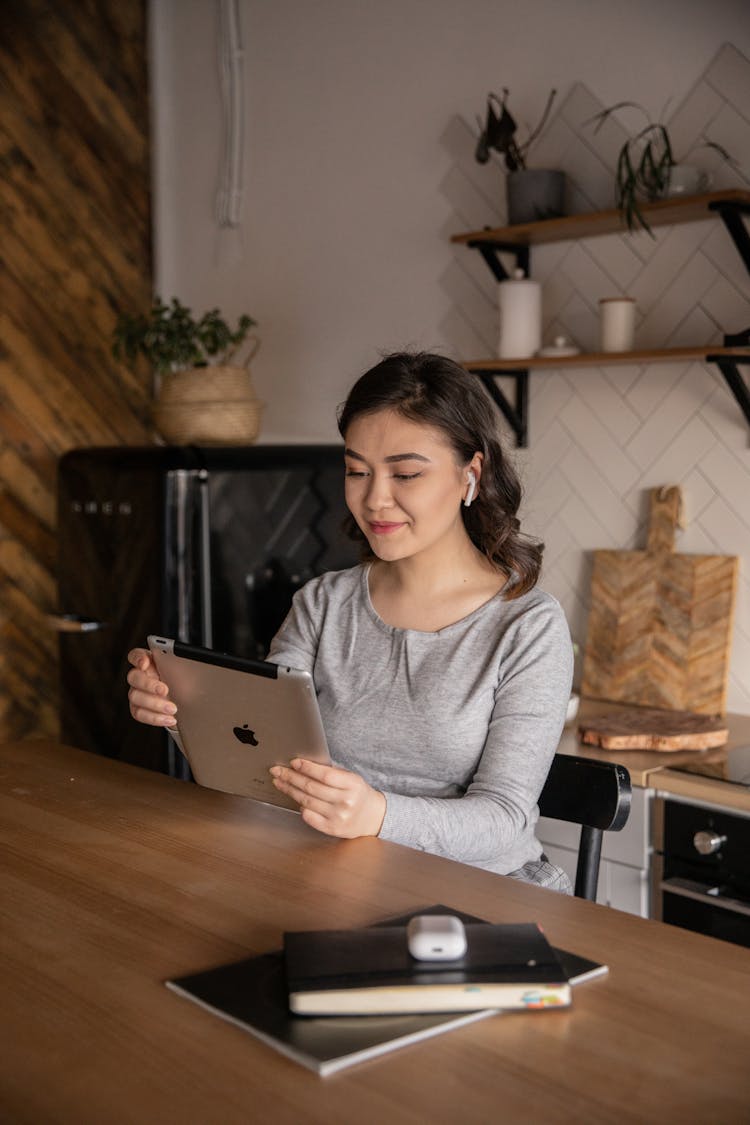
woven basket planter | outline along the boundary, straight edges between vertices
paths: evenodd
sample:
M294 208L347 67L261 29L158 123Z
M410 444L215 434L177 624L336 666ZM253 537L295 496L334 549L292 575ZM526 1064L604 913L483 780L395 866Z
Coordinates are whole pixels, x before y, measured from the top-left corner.
M245 367L228 365L194 368L164 376L160 392L154 410L154 420L159 433L171 444L252 444L258 436L263 405L257 397L249 371Z

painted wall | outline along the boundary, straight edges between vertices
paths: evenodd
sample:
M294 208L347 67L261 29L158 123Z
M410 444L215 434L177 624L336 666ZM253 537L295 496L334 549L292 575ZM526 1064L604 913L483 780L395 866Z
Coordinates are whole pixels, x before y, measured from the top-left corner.
M266 406L262 440L333 439L335 409L353 378L382 351L405 346L437 348L463 359L486 353L496 335L495 302L490 276L466 249L450 246L449 234L503 219L503 184L497 168L474 163L472 128L489 89L511 88L513 110L521 126L533 124L552 85L559 89L558 137L564 108L637 98L651 114L671 117L691 101L706 74L729 43L734 61L750 58L750 10L744 0L633 0L627 5L611 0L381 0L376 4L345 0L240 0L244 81L244 196L239 230L220 230L213 216L222 147L222 106L217 60L218 5L207 0L152 0L156 287L161 296L178 295L198 309L216 306L233 315L247 310L259 320L264 345L252 368ZM712 371L588 372L583 378L532 376L531 445L517 456L527 487L528 526L549 542L544 585L562 599L575 636L583 641L591 548L642 543L645 489L659 483L683 483L690 524L679 547L744 555L729 699L730 709L750 712L750 518L745 501L750 483L747 427ZM586 292L579 255L563 272L584 307L561 304L556 258L540 257L548 303L555 297L555 325L585 334ZM712 264L732 287L733 314L750 298L720 242ZM623 240L615 240L611 270L597 258L609 286L623 292L634 276L620 273ZM669 426L658 458L649 451L649 421L660 403ZM750 165L750 121L741 114L730 134L746 146L737 158ZM583 186L602 168L582 158L573 170ZM658 244L673 263L681 236L671 229ZM673 267L676 299L692 296ZM713 236L705 231L687 257L690 262ZM642 296L655 287L658 267L650 267ZM578 118L567 121L574 139L580 132ZM723 327L712 315L709 340ZM732 317L731 332L748 326Z

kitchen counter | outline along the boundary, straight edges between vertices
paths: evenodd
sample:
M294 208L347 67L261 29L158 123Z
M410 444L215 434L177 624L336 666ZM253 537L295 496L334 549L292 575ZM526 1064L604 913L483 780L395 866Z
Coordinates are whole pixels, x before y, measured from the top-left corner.
M560 753L620 763L629 770L633 787L630 815L623 831L604 833L597 901L644 918L652 916L653 799L659 796L671 796L691 804L705 803L726 810L750 815L750 788L726 779L727 756L734 750L750 747L750 716L735 714L726 715L729 737L726 746L704 751L609 751L580 742L578 735L579 721L607 712L635 710L632 706L583 698L577 718L565 728L558 749ZM579 830L575 826L541 817L537 833L549 858L573 876L577 859ZM716 776L703 776L706 771L715 772ZM697 768L701 774L683 771Z
M734 810L750 815L750 788L718 778L711 778L670 769L665 769L653 775L650 784L656 791L658 795L673 795L690 801L710 804L721 808Z
M702 751L610 751L582 743L578 736L579 720L610 712L626 712L633 709L628 705L582 698L578 715L574 721L565 728L557 752L605 761L617 761L629 770L633 786L644 788L656 788L697 800L701 800L750 811L750 790L722 779L722 766L732 749L750 744L750 715L729 714L725 717L730 736L725 747ZM702 768L709 763L716 769L716 779L677 771L675 767L694 766L699 760Z

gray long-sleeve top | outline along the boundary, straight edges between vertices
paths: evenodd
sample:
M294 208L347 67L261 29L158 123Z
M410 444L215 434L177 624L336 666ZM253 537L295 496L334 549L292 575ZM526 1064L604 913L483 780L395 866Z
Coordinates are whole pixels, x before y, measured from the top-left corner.
M534 833L538 815L537 802L562 730L572 679L572 647L564 614L556 599L538 589L509 601L501 593L457 623L433 633L390 627L376 614L369 596L367 564L313 579L295 594L291 610L272 643L268 660L308 671L313 675L331 756L335 764L356 772L386 796L387 809L379 837L504 874L540 857L542 848Z

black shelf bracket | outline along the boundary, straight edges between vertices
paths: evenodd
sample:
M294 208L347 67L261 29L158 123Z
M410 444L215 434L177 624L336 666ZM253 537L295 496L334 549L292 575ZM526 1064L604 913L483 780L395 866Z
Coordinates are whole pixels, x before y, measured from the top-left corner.
M738 201L730 202L717 201L709 204L709 209L717 213L722 220L748 273L750 274L750 234L742 216L750 214L750 204ZM745 379L738 369L740 365L750 363L750 356L739 354L737 355L707 355L706 360L716 364L750 426L750 390ZM750 328L746 331L724 336L724 346L730 348L750 345Z
M709 204L709 210L716 212L722 220L736 248L744 263L746 269L750 274L750 234L742 218L743 214L750 214L750 204L734 201L735 202L718 201Z
M498 407L514 433L518 447L523 448L527 446L528 430L528 369L503 370L502 377L509 377L515 380L515 403L510 402L497 382L493 372L468 366L467 370L479 376L488 392Z
M467 243L468 247L478 250L495 278L499 282L506 280L510 277L499 256L501 252L510 253L515 259L517 269L522 269L525 276L529 276L530 258L530 247L524 244L498 242L480 239L476 239Z
M745 379L739 370L739 365L750 365L750 355L746 354L728 355L706 354L706 361L717 365L731 392L745 417L746 421L750 426L750 389ZM743 340L747 341L750 336L750 329L746 332L725 339L725 346L735 346Z
M513 379L515 383L515 401L511 402L497 383L494 372L468 367L468 370L478 375L515 435L517 446L521 448L526 447L528 438L528 368L504 371L501 376ZM509 279L510 275L500 259L500 253L508 253L515 259L516 269L522 269L525 276L529 276L530 262L530 246L524 244L476 239L467 244L470 248L478 250L497 282Z

